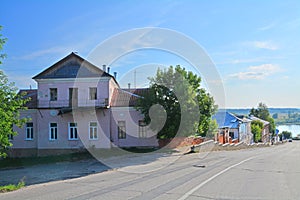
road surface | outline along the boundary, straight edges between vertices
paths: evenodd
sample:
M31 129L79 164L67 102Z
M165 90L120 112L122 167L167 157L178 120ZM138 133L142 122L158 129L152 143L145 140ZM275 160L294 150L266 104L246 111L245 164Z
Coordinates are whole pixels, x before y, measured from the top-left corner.
M74 200L81 199L160 199L178 199L182 200L186 199L191 200L224 199L256 199L300 199L300 142L294 142L281 145L262 148L258 148L234 151L229 151L211 152L207 154L191 154L183 156L173 155L177 157L176 161L160 169L149 172L138 172L149 165L146 163L139 165L130 165L123 167L128 171L132 170L130 173L126 172L122 168L79 178L29 186L17 191L8 193L0 194L0 199L10 200L23 199L39 199L43 200L64 199ZM150 163L154 170L157 164L161 166L164 159L158 159Z

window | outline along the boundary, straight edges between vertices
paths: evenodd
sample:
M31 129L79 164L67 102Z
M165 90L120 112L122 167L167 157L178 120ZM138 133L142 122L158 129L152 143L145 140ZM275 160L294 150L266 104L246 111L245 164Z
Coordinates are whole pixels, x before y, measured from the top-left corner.
M50 88L50 101L57 101L57 88Z
M30 123L26 123L26 140L33 140L33 124L31 121Z
M140 120L138 121L139 125L139 137L142 138L146 138L146 123L142 120Z
M69 123L69 140L78 140L77 124L78 123Z
M97 122L90 122L89 129L89 138L92 140L98 139L97 126Z
M91 100L96 100L97 98L97 88L95 87L91 88L89 88L90 101Z
M50 123L49 138L49 140L57 140L57 123Z
M234 139L234 132L229 132L229 136L233 139Z
M13 140L13 134L8 134L8 138L9 140Z
M118 121L118 138L121 139L125 139L126 137L126 126L125 121Z

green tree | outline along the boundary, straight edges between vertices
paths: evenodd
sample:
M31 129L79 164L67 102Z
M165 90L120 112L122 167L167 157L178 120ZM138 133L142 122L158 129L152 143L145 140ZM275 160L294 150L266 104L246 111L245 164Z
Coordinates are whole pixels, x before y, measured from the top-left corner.
M264 126L262 122L258 120L253 120L251 123L251 131L253 135L254 142L260 142L262 138L261 137L262 132L263 128L263 126Z
M150 124L150 128L155 131L158 132L157 137L161 139L168 138L174 138L177 133L182 136L188 136L196 132L204 136L209 128L210 119L216 108L213 98L202 88L200 88L201 78L191 72L187 72L183 67L182 69L178 64L175 68L171 66L167 69L162 70L158 69L155 77L149 78L150 84L149 92L145 94L144 98L140 98L136 108L144 114L144 119L146 123ZM154 113L150 110L156 106ZM165 121L164 125L161 124Z
M209 124L209 128L206 135L207 138L214 139L215 136L218 132L218 125L216 120L214 119L215 120L211 120Z
M269 128L270 134L271 132L273 136L274 135L276 128L276 126L274 120L271 116L269 112L269 110L266 104L262 103L259 103L258 107L255 109L256 108L252 108L250 111L250 115L252 115L269 122L270 124L270 130Z
M288 131L282 131L283 138L286 139L290 139L292 135L292 133Z
M15 125L21 127L25 123L27 119L20 119L20 110L26 109L24 106L28 99L25 99L23 94L18 93L18 89L15 87L14 83L9 82L7 77L1 69L0 72L0 157L6 157L7 154L5 152L8 147L12 145L9 139L10 134L13 136L17 134L12 128L14 124ZM1 51L6 40L7 39L3 39L0 33L0 49ZM1 54L0 64L1 63L1 59L5 57L5 54Z

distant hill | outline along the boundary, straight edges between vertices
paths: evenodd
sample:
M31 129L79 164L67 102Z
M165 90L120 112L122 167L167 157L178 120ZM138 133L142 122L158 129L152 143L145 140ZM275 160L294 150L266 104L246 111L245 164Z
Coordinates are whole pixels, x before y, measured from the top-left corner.
M300 113L300 108L269 108L269 111L271 115L275 114L276 113L281 114L296 113ZM244 115L242 114L247 115L249 114L251 109L249 108L229 108L227 109L219 109L219 111L225 111L237 114L240 115L238 114Z
M275 122L277 125L290 124L300 124L300 108L269 108L270 115L274 118ZM234 109L230 108L228 109L219 109L219 111L225 111L239 115L247 115L249 114L251 109L250 108L246 108Z

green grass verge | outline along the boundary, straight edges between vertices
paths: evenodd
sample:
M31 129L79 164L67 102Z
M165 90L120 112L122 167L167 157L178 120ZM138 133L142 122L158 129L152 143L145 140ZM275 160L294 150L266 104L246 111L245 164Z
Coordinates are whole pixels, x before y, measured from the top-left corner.
M3 186L0 186L0 193L8 192L12 191L17 190L25 186L25 182L21 180L17 185L11 184Z
M28 166L32 166L40 164L47 164L61 162L69 162L87 159L94 158L87 152L83 152L85 153L77 153L61 155L52 156L38 157L18 158L7 158L0 160L0 169L12 168L16 168Z

